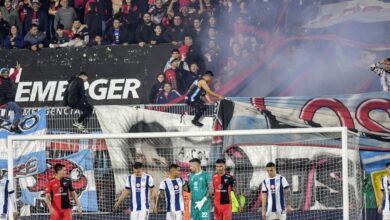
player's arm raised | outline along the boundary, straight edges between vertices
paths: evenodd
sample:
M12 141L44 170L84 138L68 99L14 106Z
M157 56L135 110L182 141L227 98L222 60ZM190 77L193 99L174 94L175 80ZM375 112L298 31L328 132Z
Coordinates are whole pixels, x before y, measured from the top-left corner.
M214 96L221 100L225 99L224 98L223 96L218 94L210 89L210 88L206 82L207 81L201 80L199 82L199 86L206 91L206 94Z

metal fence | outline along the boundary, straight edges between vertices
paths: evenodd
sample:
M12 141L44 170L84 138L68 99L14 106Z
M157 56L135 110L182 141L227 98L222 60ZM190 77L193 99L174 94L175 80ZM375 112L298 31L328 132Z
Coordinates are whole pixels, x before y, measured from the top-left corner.
M66 107L46 107L47 130L51 133L77 133L76 129L72 125L80 115L80 111L76 110ZM194 109L184 104L157 105L145 104L139 105L130 105L130 107L149 110L154 111L165 112L174 114L187 115L194 115ZM93 133L101 132L100 126L95 111L88 120L87 125L89 131ZM5 125L7 122L3 120L8 120L14 116L12 111L9 112L4 109L0 109L0 127ZM216 105L208 105L204 115L206 117L212 117L216 108ZM38 108L25 108L23 115L28 115L38 110Z

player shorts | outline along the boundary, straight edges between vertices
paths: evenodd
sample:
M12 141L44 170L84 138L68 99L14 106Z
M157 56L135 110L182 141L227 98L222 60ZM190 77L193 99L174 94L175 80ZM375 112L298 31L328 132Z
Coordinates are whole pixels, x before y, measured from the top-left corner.
M386 211L388 212L382 212L382 220L390 220L390 212Z
M72 220L72 209L55 209L56 213L56 215L51 215L50 220Z
M214 220L231 220L232 218L232 205L230 204L226 204L228 205L215 205L214 208Z
M287 217L285 212L270 212L268 213L267 214L266 219L269 220L286 220Z
M132 211L130 216L130 220L148 220L149 215L149 211Z
M194 207L196 206L191 204L191 220L209 220L211 218L210 213L210 209L211 203L212 202L208 201L203 206L201 210L200 210Z
M166 216L166 220L182 220L184 219L184 215L183 211L174 211L170 212L167 212Z

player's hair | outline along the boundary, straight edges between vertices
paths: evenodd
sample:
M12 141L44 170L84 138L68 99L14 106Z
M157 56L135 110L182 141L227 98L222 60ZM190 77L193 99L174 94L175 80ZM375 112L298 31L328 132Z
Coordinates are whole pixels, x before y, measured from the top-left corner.
M201 165L201 163L200 159L196 158L194 158L190 160L189 163L194 163L192 162L197 163L200 165Z
M140 162L135 162L133 166L134 169L139 169L144 167L144 165Z
M390 162L387 162L385 165L386 168L390 166Z
M57 173L65 167L65 165L58 163L54 165L54 169L55 173Z
M177 169L181 167L180 166L176 164L172 164L169 166L169 170L173 169Z
M385 58L385 61L390 62L390 58Z
M79 75L80 76L87 76L88 78L88 74L87 73L83 71L84 72L80 72Z
M266 168L275 167L277 166L272 162L270 162L266 164Z
M216 164L226 164L226 163L225 159L217 159L216 162Z
M203 73L203 76L209 75L209 76L213 77L214 75L212 71L208 70L207 71Z

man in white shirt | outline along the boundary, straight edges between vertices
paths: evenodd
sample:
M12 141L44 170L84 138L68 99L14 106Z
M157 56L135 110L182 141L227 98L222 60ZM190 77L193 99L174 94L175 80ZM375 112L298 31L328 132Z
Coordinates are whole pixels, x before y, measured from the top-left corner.
M287 182L286 178L276 173L276 165L271 162L266 165L266 169L268 176L262 183L262 220L286 220L288 213L292 211L291 202L291 196L288 182Z
M386 168L387 175L382 177L381 180L380 184L381 190L379 195L378 212L379 214L382 213L383 218L381 219L386 220L390 220L390 174L390 162L389 162L385 164Z
M139 162L134 162L134 173L128 176L127 181L126 179L125 189L114 206L115 209L119 208L122 201L130 195L130 209L131 213L130 218L132 220L147 220L149 215L150 201L150 197L156 205L156 193L154 189L154 185L153 178L149 175L144 172L144 168L143 164Z
M9 206L11 205L13 206L14 214L14 218L16 218L17 214L16 210L17 210L16 202L15 193L13 186L6 176L6 170L0 170L0 208L1 206L0 213L0 220L7 219L9 210Z
M383 90L389 92L390 90L390 58L386 58L386 59L380 61L370 66L370 70L377 74L380 77ZM380 66L383 65L382 67Z
M166 219L169 220L183 220L184 214L184 208L183 187L185 186L185 182L180 176L180 168L177 164L173 164L169 166L169 177L162 181L159 188L160 189L159 194L159 200L163 200L165 195L166 206L167 210Z

